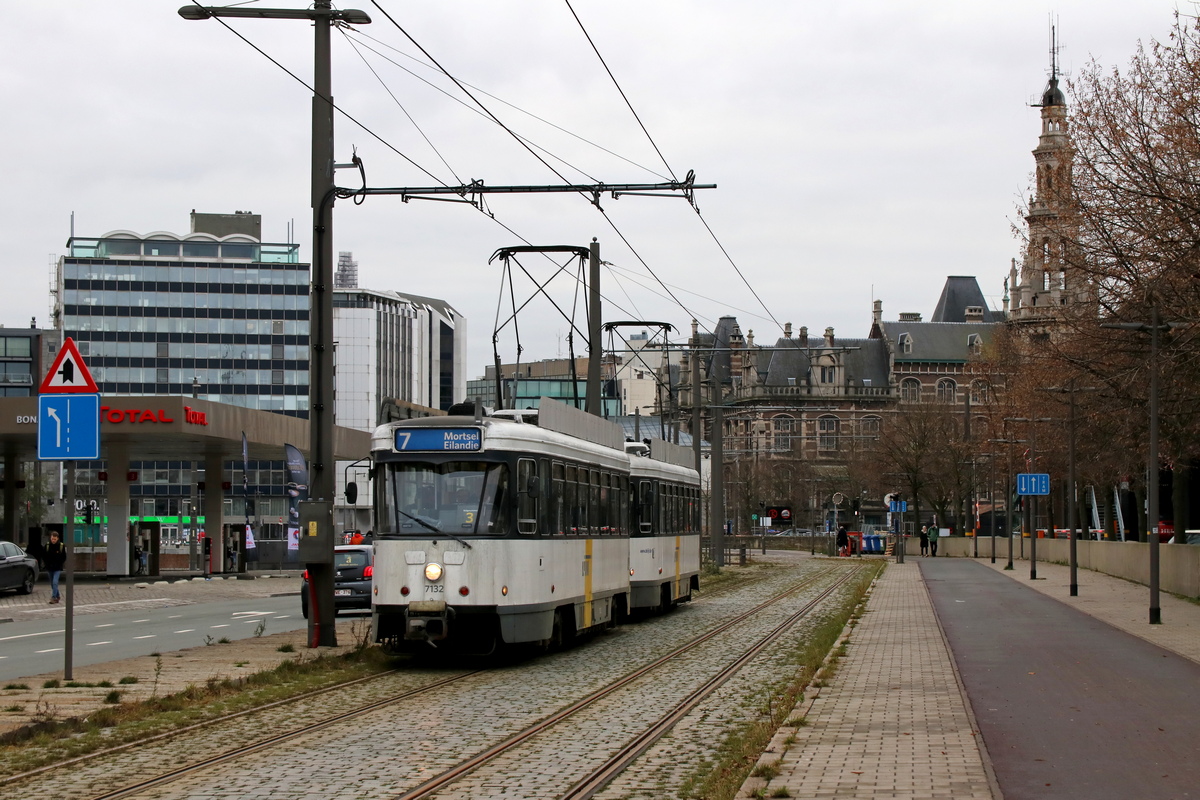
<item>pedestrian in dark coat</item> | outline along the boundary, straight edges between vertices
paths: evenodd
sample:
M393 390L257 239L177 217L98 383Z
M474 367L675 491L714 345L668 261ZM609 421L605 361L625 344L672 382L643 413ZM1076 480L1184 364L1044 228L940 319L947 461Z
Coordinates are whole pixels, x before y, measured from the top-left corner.
M927 556L929 549L929 534L927 526L922 526L919 537L920 551L922 556Z
M51 580L52 596L49 602L57 605L61 600L59 588L60 578L66 562L66 549L57 531L51 531L50 540L43 550L43 561Z

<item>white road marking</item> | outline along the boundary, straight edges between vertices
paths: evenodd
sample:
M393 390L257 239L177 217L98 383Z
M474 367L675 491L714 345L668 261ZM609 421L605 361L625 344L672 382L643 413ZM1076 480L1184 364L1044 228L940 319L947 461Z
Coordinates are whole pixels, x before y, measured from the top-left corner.
M42 654L55 652L59 652L64 648L54 648L50 649L36 651L37 654Z
M63 631L55 630L16 635L5 637L0 637L0 641L4 641L37 636L61 633Z
M220 628L229 627L229 624L218 624L220 625L215 625L209 627L211 628Z
M245 611L243 612L235 612L231 615L234 619L249 616L268 616L276 612L256 611Z
M148 622L151 620L147 619L140 619L139 620L135 620L134 619L133 624Z
M100 642L96 642L88 643L87 646L93 646L110 644L113 642L111 641L104 641Z
M155 638L156 635L141 635L143 636L138 636L132 637L135 639L142 639Z
M168 618L170 619L179 618L180 618L184 615L169 615Z
M108 623L104 624L99 624L94 627L96 628L102 628L111 627L115 625L115 623Z
M194 632L195 629L183 629L185 630L180 630L174 632L178 634L179 634L191 632Z

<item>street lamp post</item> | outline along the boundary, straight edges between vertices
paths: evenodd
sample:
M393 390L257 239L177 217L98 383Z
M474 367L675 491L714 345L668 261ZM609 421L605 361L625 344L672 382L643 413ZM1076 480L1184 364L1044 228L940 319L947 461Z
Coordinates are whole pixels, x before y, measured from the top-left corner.
M1160 565L1159 538L1159 414L1158 410L1159 394L1159 376L1158 353L1161 331L1171 328L1171 323L1162 323L1158 306L1155 301L1151 306L1151 323L1112 323L1100 325L1105 328L1133 330L1151 333L1149 405L1149 428L1147 466L1147 499L1150 599L1149 624L1162 624L1159 591Z
M332 504L336 488L333 453L334 439L334 358L332 322L333 259L334 145L334 106L331 89L330 34L335 23L368 24L372 20L364 11L353 9L335 10L329 0L315 0L311 7L304 9L184 6L177 13L186 20L202 20L217 17L311 20L315 28L311 158L311 196L313 212L313 257L311 335L312 346L309 419L310 425L310 497ZM309 563L308 568L315 601L309 620L309 646L336 646L335 610L333 604L333 567L331 550L327 563ZM333 539L331 527L327 536L332 548Z
M1006 530L1008 541L1007 563L1004 569L1010 571L1014 569L1012 530L1012 517L1010 505L1012 494L1011 480L1012 476L1012 459L1011 444L1024 444L1026 440L1014 440L1006 438L999 439L990 439L990 443L1006 445L1005 505ZM1005 419L1005 428L1009 420Z

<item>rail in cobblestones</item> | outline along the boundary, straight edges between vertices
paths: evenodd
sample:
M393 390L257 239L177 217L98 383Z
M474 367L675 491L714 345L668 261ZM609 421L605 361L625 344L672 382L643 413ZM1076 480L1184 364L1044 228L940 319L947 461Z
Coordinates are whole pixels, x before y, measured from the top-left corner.
M308 723L304 726L253 744L235 749L210 758L98 796L93 800L115 800L161 784L168 783L193 772L217 765L285 742L298 736L305 735L377 710L391 704L459 681L478 673L478 670L457 675L332 716L320 722ZM274 708L328 694L353 686L381 679L395 674L399 670L389 670L378 674L343 682L249 709L217 717L154 736L105 749L7 777L7 781L11 784L51 771L100 760L119 752L180 736Z
M675 723L799 620L819 606L822 601L860 572L862 568L849 570L833 567L797 583L760 604L682 645L661 657L623 676L570 705L398 796L395 800L419 800L430 796L487 763L505 755L527 740L542 733L650 673L692 651L700 645L741 624L768 608L842 570L844 574L812 600L741 653L737 659L679 702L655 724L640 734L616 755L573 786L562 798L588 798L601 789L643 752L666 733Z

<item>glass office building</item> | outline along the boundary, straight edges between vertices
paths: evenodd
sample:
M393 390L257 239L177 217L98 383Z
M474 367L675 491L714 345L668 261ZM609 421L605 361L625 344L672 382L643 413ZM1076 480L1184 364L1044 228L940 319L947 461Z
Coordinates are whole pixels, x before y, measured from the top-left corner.
M309 264L299 263L299 245L259 242L260 216L242 212L231 215L192 214L191 234L111 232L97 238L72 237L57 269L56 327L76 342L103 395L182 395L307 418L309 398ZM193 511L195 468L189 462L157 462L131 465L140 475L131 490L133 516L163 521L165 538L176 524L187 528L189 511ZM281 462L251 462L251 493L261 497L255 510L264 521L286 514ZM80 490L85 494L104 495L93 470L80 474ZM241 518L246 508L240 496L226 499L227 519ZM240 462L228 474L241 476Z

